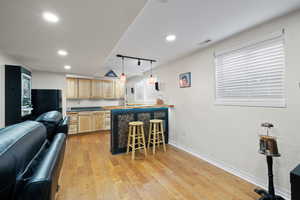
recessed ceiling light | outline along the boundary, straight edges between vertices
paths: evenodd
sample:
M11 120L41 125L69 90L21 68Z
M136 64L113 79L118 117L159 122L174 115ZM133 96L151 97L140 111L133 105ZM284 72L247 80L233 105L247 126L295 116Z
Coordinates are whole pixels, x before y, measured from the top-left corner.
M59 22L59 17L53 13L49 12L44 12L43 15L44 20L51 23L55 23Z
M57 51L58 55L63 56L67 56L68 54L69 53L65 50L59 50Z
M70 70L72 67L70 65L66 65L63 67L67 70Z
M166 41L171 42L175 41L176 39L176 35L169 35L166 37Z

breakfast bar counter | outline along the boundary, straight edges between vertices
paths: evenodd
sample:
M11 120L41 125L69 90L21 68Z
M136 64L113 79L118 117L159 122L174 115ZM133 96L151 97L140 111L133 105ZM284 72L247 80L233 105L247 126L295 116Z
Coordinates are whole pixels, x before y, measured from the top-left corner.
M128 126L129 122L134 121L140 121L144 122L144 129L146 140L147 141L149 130L150 119L159 119L163 120L164 124L163 123L165 134L165 140L167 144L168 142L169 123L168 116L169 108L175 107L171 105L136 105L134 106L118 106L104 107L104 109L111 110L111 154L117 154L126 152L127 143L128 137Z

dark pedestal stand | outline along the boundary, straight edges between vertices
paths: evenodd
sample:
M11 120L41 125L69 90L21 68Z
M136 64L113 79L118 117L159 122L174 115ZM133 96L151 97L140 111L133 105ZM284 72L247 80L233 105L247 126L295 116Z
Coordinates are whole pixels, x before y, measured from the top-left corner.
M255 189L254 191L258 194L262 197L257 200L283 200L285 199L280 196L275 195L274 185L273 180L273 157L271 156L266 156L267 160L268 168L268 175L269 179L268 188L269 191L268 192L264 190L260 189Z

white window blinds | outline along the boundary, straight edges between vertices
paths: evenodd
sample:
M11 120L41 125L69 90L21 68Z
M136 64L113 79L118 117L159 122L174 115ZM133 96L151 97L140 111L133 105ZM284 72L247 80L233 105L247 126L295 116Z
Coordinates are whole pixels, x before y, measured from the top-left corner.
M265 39L237 49L217 54L215 58L216 68L216 104L229 105L260 106L279 107L286 107L284 79L285 69L284 35L282 33L271 36Z

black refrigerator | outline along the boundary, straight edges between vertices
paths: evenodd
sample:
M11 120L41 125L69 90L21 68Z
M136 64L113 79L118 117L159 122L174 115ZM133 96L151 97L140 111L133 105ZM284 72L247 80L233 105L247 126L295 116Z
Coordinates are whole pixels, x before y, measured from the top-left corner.
M32 118L37 117L42 114L49 111L53 111L55 110L61 112L62 112L62 91L57 89L34 89L31 91L32 95L32 107L33 105Z

